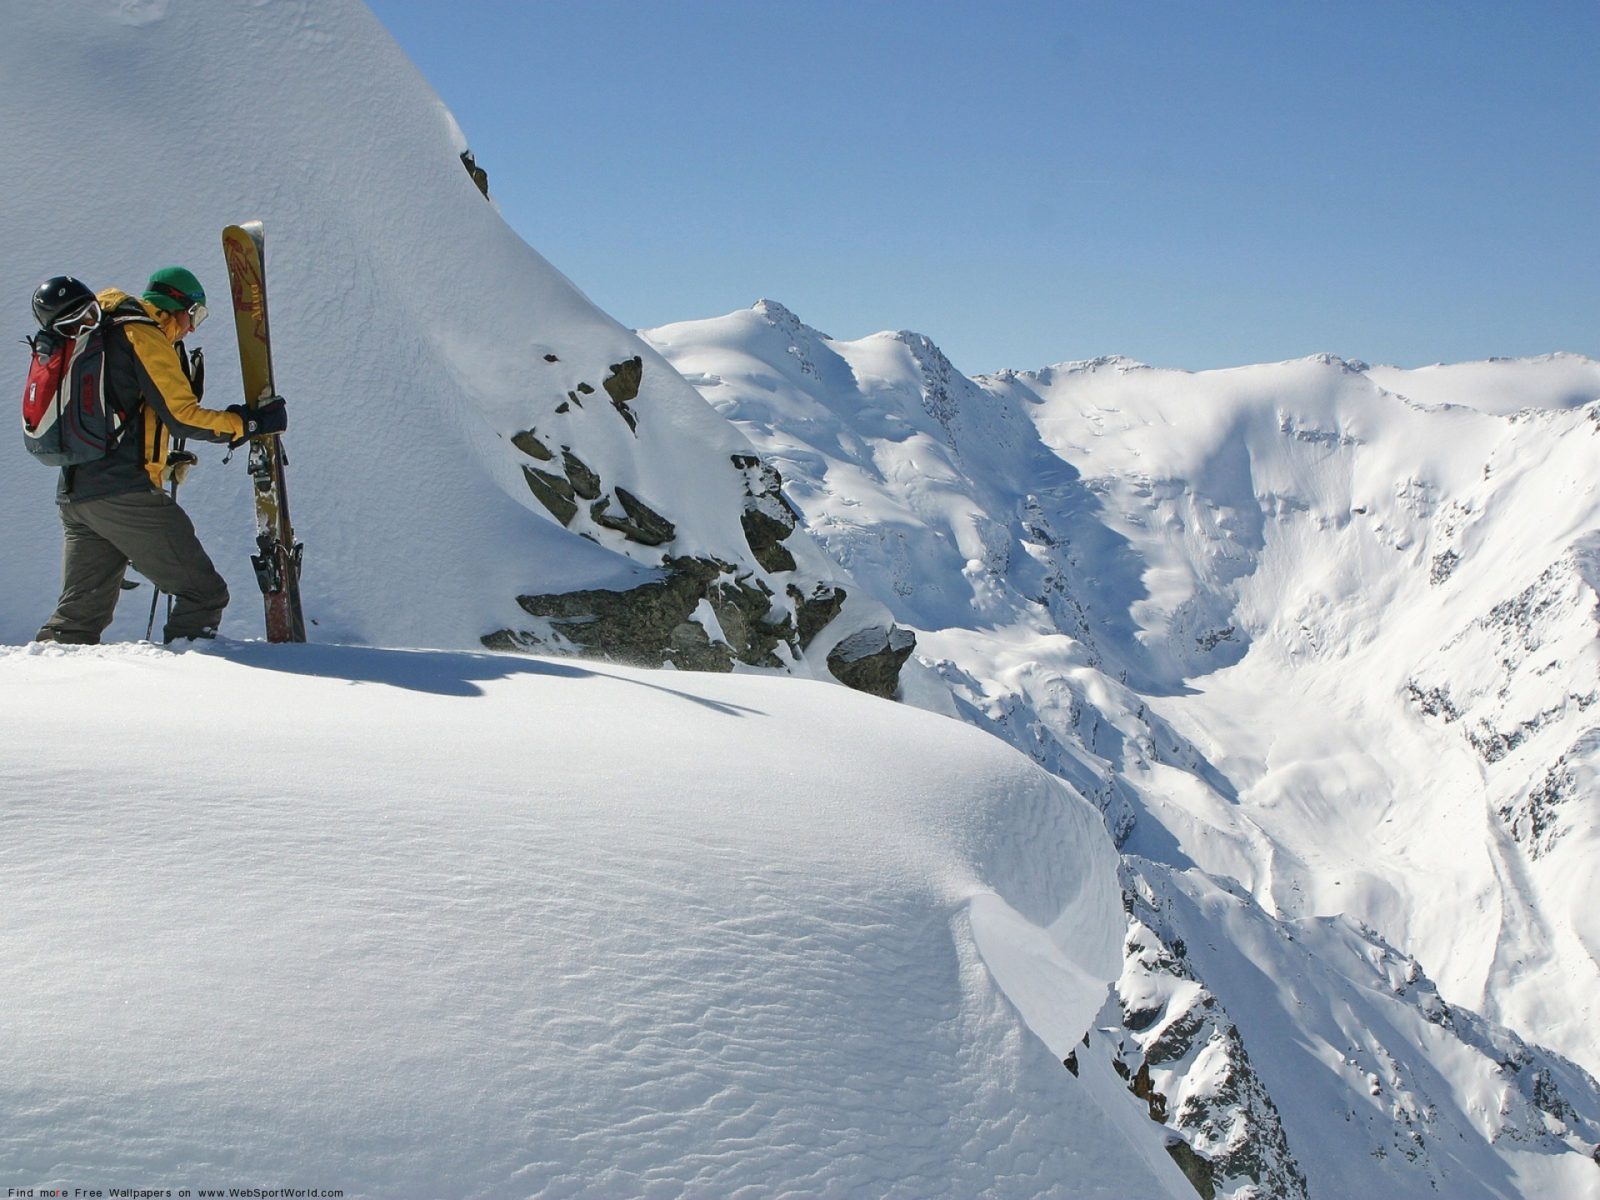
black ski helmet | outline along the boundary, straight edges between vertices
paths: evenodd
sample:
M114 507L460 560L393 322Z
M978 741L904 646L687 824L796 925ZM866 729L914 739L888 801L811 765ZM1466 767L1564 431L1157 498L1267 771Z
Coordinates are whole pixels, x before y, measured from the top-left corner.
M57 276L49 279L40 284L33 295L32 310L41 329L50 329L63 318L74 314L95 300L95 294L84 284L71 276Z

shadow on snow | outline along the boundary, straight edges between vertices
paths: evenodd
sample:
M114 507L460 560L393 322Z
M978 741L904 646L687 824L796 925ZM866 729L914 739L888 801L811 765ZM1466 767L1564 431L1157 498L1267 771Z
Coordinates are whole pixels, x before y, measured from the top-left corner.
M301 675L384 685L443 696L475 697L484 695L483 683L523 675L569 680L607 679L665 693L729 716L762 715L759 710L702 697L677 688L599 669L600 664L556 661L488 651L457 651L430 649L400 649L322 644L278 644L224 641L203 652L248 667Z

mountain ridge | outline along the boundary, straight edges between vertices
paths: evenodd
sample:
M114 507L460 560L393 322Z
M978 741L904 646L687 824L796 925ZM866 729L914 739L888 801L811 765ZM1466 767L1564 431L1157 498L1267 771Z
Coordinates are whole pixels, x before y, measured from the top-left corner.
M1377 1165L1361 1187L1391 1194L1502 1194L1449 1148L1456 1138L1548 1142L1555 1155L1591 1156L1598 1132L1590 1117L1567 1124L1529 1098L1548 1085L1497 1063L1519 1029L1553 1046L1576 1111L1594 1111L1599 1050L1587 1033L1592 887L1573 872L1596 835L1582 687L1567 700L1552 685L1600 672L1581 572L1600 514L1587 474L1600 390L1574 408L1570 371L1595 367L1579 355L1493 364L1500 392L1443 404L1433 375L1412 399L1404 379L1331 354L1203 373L1166 370L1113 357L973 378L943 376L920 334L828 340L784 309L793 337L870 370L768 393L721 351L738 314L644 332L705 394L783 468L789 493L824 543L918 636L918 658L942 687L915 678L906 698L956 713L1015 745L1095 801L1126 856L1128 902L1161 893L1208 912L1236 894L1270 943L1303 943L1302 923L1340 914L1354 942L1430 964L1443 1005L1499 1030L1437 1045L1420 1025L1368 1044L1374 1060L1402 1064L1404 1103L1355 1074L1322 1094L1323 1112L1375 1110L1345 1144L1300 1100L1286 1109L1280 1151L1253 1164L1229 1158L1228 1144L1268 1118L1245 1097L1183 1116L1181 1097L1209 1089L1198 1043L1158 1052L1141 1032L1137 1005L1101 1031L1127 1048L1129 1080L1209 1167L1219 1196L1314 1194L1347 1185L1356 1145ZM1239 1037L1284 1089L1283 1062L1341 1035L1300 1026L1300 1004L1235 980L1314 968L1329 990L1371 994L1364 971L1307 958L1266 967L1215 956L1188 969L1210 1000L1175 1001L1162 1026ZM1522 757L1486 780L1465 727L1494 747L1529 720L1538 724L1507 753ZM1185 933L1162 921L1129 930L1128 971L1151 937L1194 943L1205 924L1196 916ZM1500 1086L1519 1133L1477 1119L1478 1093ZM1525 845L1556 830L1566 866L1536 863ZM1454 1084L1417 1087L1441 1054L1460 1061ZM1465 920L1431 903L1441 888L1487 914ZM1521 698L1491 671L1514 644ZM898 368L881 348L896 343L914 351ZM1452 798L1486 793L1486 813ZM884 429L884 402L903 425ZM759 390L761 421L745 417Z

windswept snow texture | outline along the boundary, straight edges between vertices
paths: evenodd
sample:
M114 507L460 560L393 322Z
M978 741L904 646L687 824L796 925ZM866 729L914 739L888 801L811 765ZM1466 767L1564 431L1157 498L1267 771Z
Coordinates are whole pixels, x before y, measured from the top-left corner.
M30 732L0 754L3 807L0 1026L0 1180L23 1186L264 1186L295 1173L353 1196L934 1195L1184 1196L1189 1188L1108 1069L1074 1079L1060 1060L1093 1023L1118 968L1122 918L1114 852L1093 810L1016 752L957 723L811 681L648 672L506 656L242 643L178 655L148 646L0 649L0 725ZM95 725L94 760L117 769L69 769L40 747L83 746L85 709L127 697L139 718ZM252 714L249 742L275 746L280 766L241 754L241 721L211 725L217 752L182 755L157 749L193 744L196 710Z
M1402 371L1324 357L1191 375L1114 358L965 380L926 338L907 332L836 341L769 300L747 311L645 333L785 474L788 494L826 545L917 635L921 677L909 673L908 698L996 732L1096 801L1129 857L1130 890L1165 896L1189 914L1150 936L1180 944L1156 951L1132 921L1128 955L1170 959L1172 978L1157 1009L1124 1008L1119 1039L1130 1072L1149 1056L1166 1122L1204 1154L1255 1172L1216 1180L1229 1197L1292 1194L1301 1168L1313 1195L1600 1195L1596 1019L1600 980L1600 791L1600 491L1600 364L1572 355ZM1372 965L1388 955L1437 988L1440 1012L1421 1012ZM1289 1155L1255 1163L1228 1148L1252 1120L1269 1133L1281 1114ZM1504 1050L1526 1041L1559 1053Z

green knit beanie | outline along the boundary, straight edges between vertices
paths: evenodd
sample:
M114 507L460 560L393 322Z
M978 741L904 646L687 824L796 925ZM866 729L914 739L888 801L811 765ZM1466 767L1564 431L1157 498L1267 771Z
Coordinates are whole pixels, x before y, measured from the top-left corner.
M168 312L179 312L187 309L196 303L205 303L205 293L195 275L187 269L179 266L170 266L159 269L152 274L143 295L143 299L158 308Z

